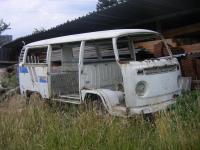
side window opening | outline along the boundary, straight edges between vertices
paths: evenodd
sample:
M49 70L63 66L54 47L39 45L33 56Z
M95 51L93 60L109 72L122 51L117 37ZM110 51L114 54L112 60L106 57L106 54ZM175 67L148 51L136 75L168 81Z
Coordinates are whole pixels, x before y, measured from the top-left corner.
M26 58L26 63L33 64L46 64L47 62L47 47L43 48L32 48L28 49L28 52Z
M105 40L87 41L85 46L84 53L84 63L96 62L107 61L111 61L115 60L114 50L113 49L112 41L111 39L107 39ZM73 55L74 59L78 59L79 55L80 46L77 46L72 48L73 52Z
M78 70L79 54L80 44L82 43L78 42L74 42L70 43L66 43L62 45L62 72L77 72Z
M129 37L125 36L127 37L122 37L118 39L117 45L118 49L119 57L121 61L134 60L135 58L135 53L133 43L131 43L132 39L131 41L131 37Z
M107 40L109 41L105 41L103 44L103 42L101 43L102 42L95 44L98 45L98 49L100 56L101 59L104 60L115 60L114 50L113 49L112 40Z
M51 61L51 72L54 73L60 73L62 69L62 50L61 46L52 46Z
M87 59L91 59L89 60L94 59L98 59L97 50L95 46L91 44L86 44L84 51L84 58ZM72 48L73 52L73 55L74 59L79 59L79 56L80 46L76 46Z

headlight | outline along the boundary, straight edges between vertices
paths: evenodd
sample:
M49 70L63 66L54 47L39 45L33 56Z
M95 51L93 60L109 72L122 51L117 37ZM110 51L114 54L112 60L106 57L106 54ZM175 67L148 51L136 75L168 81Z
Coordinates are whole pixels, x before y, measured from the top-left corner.
M137 83L136 88L135 90L137 95L140 96L144 96L144 95L146 91L146 82L145 81L141 81Z

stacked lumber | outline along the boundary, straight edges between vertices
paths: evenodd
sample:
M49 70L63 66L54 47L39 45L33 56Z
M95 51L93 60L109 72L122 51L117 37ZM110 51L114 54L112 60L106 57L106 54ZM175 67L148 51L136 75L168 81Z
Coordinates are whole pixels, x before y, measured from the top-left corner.
M200 43L196 43L196 44L187 45L183 45L181 46L185 51L189 52L193 52L200 51Z
M60 49L58 50L53 50L52 53L51 57L51 61L61 61L62 59L62 50Z
M196 68L197 68L196 64L196 60L195 59L187 58L186 59L182 59L181 62L181 67L183 76L188 77L192 77L193 80L196 80L197 79L197 75Z
M148 50L149 51L154 54L155 57L159 57L168 56L169 54L164 44L161 40L157 40L155 41L143 42L137 43L135 44L138 49L138 47L140 48L144 48ZM168 45L171 49L173 54L175 55L179 54L183 54L185 52L182 47L177 46L176 40L175 42L173 39L168 39L165 41L169 44Z
M187 59L183 59L181 60L182 70L184 76L191 76L193 80L200 80L200 59L197 57L200 55L197 55L200 50L200 43L195 43L197 44L185 45L180 46L188 53L188 57Z
M154 56L157 57L161 57L169 55L169 54L162 42L157 43L159 44L154 45Z
M200 59L196 59L196 69L197 75L197 79L200 80Z

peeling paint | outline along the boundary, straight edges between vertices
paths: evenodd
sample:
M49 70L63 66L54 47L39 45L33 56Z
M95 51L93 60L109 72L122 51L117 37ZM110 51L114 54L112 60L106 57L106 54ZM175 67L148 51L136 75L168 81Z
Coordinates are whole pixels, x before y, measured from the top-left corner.
M66 83L73 89L73 85L77 85L77 93L72 93L72 96L66 95L61 97L69 97L76 100L56 98L58 101L76 104L84 103L87 94L95 94L99 96L108 112L113 115L122 116L130 116L134 114L151 113L164 109L171 104L174 103L173 97L181 94L180 78L181 78L180 66L177 60L173 56L162 58L152 59L141 61L120 61L119 54L117 47L117 39L121 36L129 34L128 31L132 36L137 30L127 30L123 33L121 29L117 36L110 37L113 43L113 48L115 57L115 61L108 61L85 64L83 63L84 59L84 52L86 41L94 38L92 36L78 40L81 42L79 56L79 62L77 63L78 69L70 76L64 76L70 73L68 72L63 72L57 75L60 76L59 82L56 80L53 81L62 85L57 86L63 91L67 90ZM20 81L21 93L26 93L27 90L39 92L43 98L51 98L53 94L52 83L53 76L50 75L51 55L51 44L60 43L65 43L74 41L76 36L70 41L70 36L66 38L59 38L33 43L28 45L24 53L23 60L20 64L21 68L20 75ZM47 64L27 64L25 63L28 47L37 47L41 42L43 47L48 45ZM97 34L99 35L96 41L106 36L105 35ZM141 32L148 33L149 30L138 30ZM77 84L76 84L70 80L78 79ZM27 66L28 71L22 68ZM77 75L77 78L69 78L71 77ZM149 33L153 33L158 34L158 33L151 31ZM69 85L68 81L73 83ZM61 80L66 78L68 80Z

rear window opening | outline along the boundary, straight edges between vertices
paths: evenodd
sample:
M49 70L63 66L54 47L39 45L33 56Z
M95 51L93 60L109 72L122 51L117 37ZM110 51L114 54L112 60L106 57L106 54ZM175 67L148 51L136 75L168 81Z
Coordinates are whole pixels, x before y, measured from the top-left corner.
M51 73L60 73L62 70L62 50L61 46L57 45L56 45L52 46L51 60L50 58L51 62Z
M26 63L31 64L46 64L47 62L47 47L43 47L45 48L32 48L28 49L27 55L26 58Z

